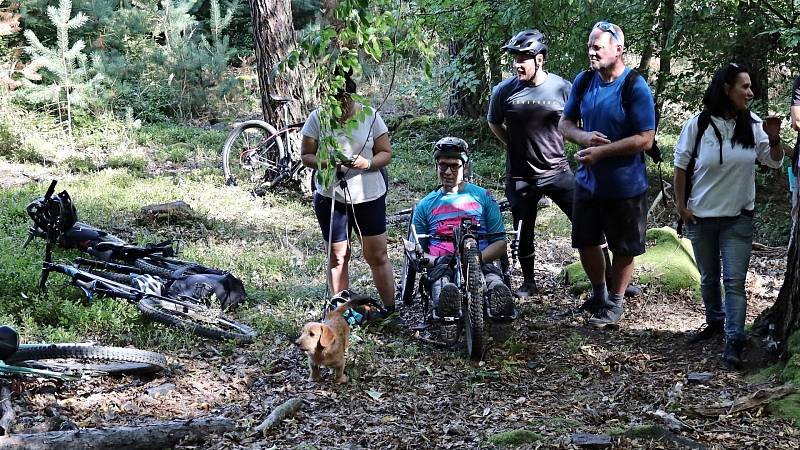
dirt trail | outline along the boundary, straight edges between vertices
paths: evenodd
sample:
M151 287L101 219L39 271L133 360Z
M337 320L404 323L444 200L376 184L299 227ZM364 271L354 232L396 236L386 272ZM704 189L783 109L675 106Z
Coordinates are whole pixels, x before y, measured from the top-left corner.
M239 430L224 436L212 436L198 448L295 448L303 444L321 448L478 448L494 433L523 428L539 434L541 440L528 448L573 448L570 436L577 432L617 434L640 424L665 424L656 414L674 414L686 428L677 433L690 441L677 442L649 438L613 437L615 448L682 448L691 441L712 448L799 448L800 433L785 420L772 417L763 410L704 418L687 415L691 408L740 397L762 388L779 386L777 379L750 383L745 373L729 371L720 363L721 341L694 347L685 345L686 333L702 324L702 306L685 295L664 295L646 286L644 294L627 302L627 312L618 330L597 330L587 325L585 317L570 312L582 301L568 294L554 273L573 254L566 239L556 238L538 247L540 295L519 303L522 315L515 325L515 337L505 345L491 347L485 361L477 365L467 362L464 349L441 349L418 340L412 327L422 318L417 307L402 309L404 327L356 329L348 364L352 381L345 385L333 385L329 376L321 383L308 382L306 361L292 345L290 336L266 336L261 350L242 348L226 354L219 344L207 342L191 354L176 355L174 368L157 379L109 379L59 385L28 383L16 401L19 425L26 429L54 428L52 415L84 427L93 427L141 423L152 419L183 418L223 414L238 421ZM780 257L755 255L748 284L750 321L776 298L784 268ZM295 396L303 399L303 409L279 428L263 435L250 432L278 405ZM688 384L687 375L693 372L710 372L710 380L703 384Z

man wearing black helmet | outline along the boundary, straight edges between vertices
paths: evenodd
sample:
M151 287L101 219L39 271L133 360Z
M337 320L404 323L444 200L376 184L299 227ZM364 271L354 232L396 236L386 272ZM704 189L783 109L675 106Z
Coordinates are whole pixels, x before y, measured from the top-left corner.
M452 269L448 263L454 252L452 240L438 238L433 236L452 236L453 229L458 227L464 217L469 217L478 223L481 232L487 236L479 240L479 246L488 296L488 303L492 316L512 316L514 311L513 297L509 289L503 282L502 274L498 267L492 263L506 254L505 228L499 207L489 191L464 180L465 167L469 162L467 142L459 138L445 136L434 145L434 162L441 186L422 199L415 209L412 222L418 234L432 236L428 238L421 238L419 243L429 262L432 303L438 317L457 317L461 303L460 291L452 282L453 278ZM507 324L492 324L492 334L496 339L505 340L509 336L510 328Z
M537 293L534 278L534 230L537 213L537 204L544 194L550 197L567 216L572 217L574 185L575 181L564 152L564 141L558 130L558 124L572 84L557 75L544 71L543 64L548 50L546 37L539 30L525 30L515 35L501 48L512 55L516 74L504 80L493 89L487 117L490 129L507 147L506 172L507 176L505 190L510 203L515 227L522 221L519 248L519 258L524 280L522 285L515 294L520 297L527 297Z

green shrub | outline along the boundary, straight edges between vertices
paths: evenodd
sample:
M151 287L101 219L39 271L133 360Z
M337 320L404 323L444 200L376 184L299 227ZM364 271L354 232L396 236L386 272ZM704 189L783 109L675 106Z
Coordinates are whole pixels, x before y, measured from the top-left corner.
M107 159L105 166L112 169L127 169L135 173L142 173L146 171L147 167L147 161L144 157L137 155L132 155L118 154L112 156Z
M93 159L89 156L72 155L66 158L63 163L71 172L78 173L87 173L97 171L98 168Z

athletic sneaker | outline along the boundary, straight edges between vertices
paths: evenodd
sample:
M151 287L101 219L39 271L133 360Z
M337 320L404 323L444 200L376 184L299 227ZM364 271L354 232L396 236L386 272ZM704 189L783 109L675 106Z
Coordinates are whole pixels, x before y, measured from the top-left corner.
M624 300L621 299L616 301L608 299L603 306L603 308L589 320L589 323L600 328L617 324L621 318L624 312Z
M437 314L440 318L451 317L451 318L458 317L461 307L461 293L455 284L448 283L443 286L439 295L439 299L437 309ZM453 322L441 322L441 333L443 341L449 345L454 344L458 338L458 325Z
M509 288L502 283L498 283L491 288L488 293L488 305L490 314L494 317L506 317L513 316L515 310L513 297ZM495 341L504 342L509 339L513 331L513 324L509 321L492 321L490 329L490 335Z
M537 294L538 290L534 281L526 281L516 290L515 295L519 298L524 298L531 297Z
M451 283L448 283L443 286L439 295L439 299L437 309L437 314L440 318L449 317L453 318L459 316L461 301L461 293L455 284Z
M638 296L642 294L642 289L634 285L630 284L626 287L624 294L626 298L634 297Z

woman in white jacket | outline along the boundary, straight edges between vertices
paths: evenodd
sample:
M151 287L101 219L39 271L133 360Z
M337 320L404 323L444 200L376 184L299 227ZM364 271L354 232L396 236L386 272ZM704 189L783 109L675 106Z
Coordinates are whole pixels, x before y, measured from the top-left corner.
M722 357L725 362L735 367L740 367L742 350L747 337L744 328L747 300L744 286L751 256L755 191L755 162L759 161L772 168L780 168L784 157L776 129L770 129L769 136L762 127L762 120L748 109L748 105L753 96L750 77L745 66L731 63L720 69L715 74L703 97L704 111L687 121L684 125L674 153L676 203L680 215L693 246L696 262L701 275L701 292L705 308L707 326L689 339L693 343L725 334L725 349ZM724 306L720 283L721 275L724 287Z

